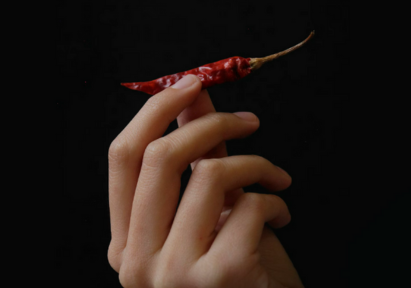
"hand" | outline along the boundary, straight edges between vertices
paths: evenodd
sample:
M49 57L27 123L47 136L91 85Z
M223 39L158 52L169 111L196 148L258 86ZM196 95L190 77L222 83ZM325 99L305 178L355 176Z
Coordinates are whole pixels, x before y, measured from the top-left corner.
M284 201L276 195L245 193L241 188L257 182L271 191L279 191L288 188L292 181L288 174L262 157L254 155L228 157L224 140L236 138L243 138L254 132L259 126L259 119L251 113L216 113L207 91L201 91L201 83L197 77L185 76L178 84L191 79L192 85L184 88L169 88L151 97L134 118L112 143L109 150L109 198L112 239L108 251L108 260L113 269L119 273L120 282L124 288L168 287L173 288L197 287L202 288L303 287L297 272L277 237L264 223L268 222L274 228L282 227L290 222L290 214ZM177 210L182 174L190 163L193 172ZM176 118L180 128L162 137L169 124ZM246 120L237 116L245 116Z

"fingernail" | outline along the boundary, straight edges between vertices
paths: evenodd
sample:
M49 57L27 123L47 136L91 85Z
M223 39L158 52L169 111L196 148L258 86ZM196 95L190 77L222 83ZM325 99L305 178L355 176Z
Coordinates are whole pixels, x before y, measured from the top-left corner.
M196 82L195 76L190 74L185 76L173 85L171 87L175 89L182 89L190 87L190 86Z
M258 119L257 116L250 112L235 112L234 114L236 115L244 120L251 122L255 122L259 120Z

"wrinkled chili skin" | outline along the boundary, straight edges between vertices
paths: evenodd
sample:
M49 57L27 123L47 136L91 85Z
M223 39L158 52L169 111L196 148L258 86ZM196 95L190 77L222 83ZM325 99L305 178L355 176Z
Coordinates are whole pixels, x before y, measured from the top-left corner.
M251 73L250 62L250 58L246 58L235 56L212 63L201 66L187 71L165 76L148 82L142 82L122 83L120 84L130 89L144 92L151 95L154 95L171 86L186 75L193 74L197 76L202 81L202 90L217 84L236 81L246 76Z

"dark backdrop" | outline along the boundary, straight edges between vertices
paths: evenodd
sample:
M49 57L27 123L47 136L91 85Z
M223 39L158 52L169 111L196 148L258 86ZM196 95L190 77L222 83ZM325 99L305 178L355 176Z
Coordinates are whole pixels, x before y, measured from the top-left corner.
M238 82L223 84L207 89L218 112L252 111L260 118L260 128L248 138L228 141L228 155L257 154L284 168L294 178L291 187L279 194L288 204L292 217L292 223L276 232L307 287L392 287L405 281L407 267L407 223L410 186L407 181L409 169L401 165L409 160L405 105L397 105L395 112L389 108L390 94L377 99L373 95L359 95L351 85L350 74L357 66L351 62L348 51L349 35L348 17L349 9L345 1L257 1L193 1L185 3L172 1L59 1L56 22L58 30L56 48L57 72L63 84L56 95L56 104L61 128L57 133L61 187L62 235L55 247L55 260L53 265L61 280L56 287L120 287L117 273L108 265L107 250L110 240L108 197L108 149L111 142L148 100L149 95L120 86L121 82L147 81L233 56L263 57L293 46L307 37L312 29L317 33L304 47L272 62ZM182 193L191 173L189 168L182 176ZM252 185L244 191L265 192L259 185ZM369 99L368 106L359 108L363 98ZM178 128L175 120L165 134ZM399 165L389 165L394 158Z

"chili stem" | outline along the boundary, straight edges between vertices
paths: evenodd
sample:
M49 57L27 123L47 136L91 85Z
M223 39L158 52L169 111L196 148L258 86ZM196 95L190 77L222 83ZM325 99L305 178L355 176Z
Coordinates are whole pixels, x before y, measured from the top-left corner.
M251 58L250 61L250 69L254 71L258 69L265 63L273 60L289 53L299 48L305 44L315 33L315 31L312 31L308 37L305 40L298 44L292 47L280 52L266 57L260 58Z

